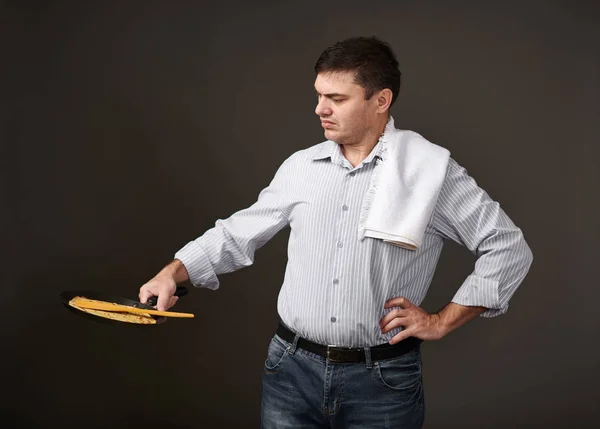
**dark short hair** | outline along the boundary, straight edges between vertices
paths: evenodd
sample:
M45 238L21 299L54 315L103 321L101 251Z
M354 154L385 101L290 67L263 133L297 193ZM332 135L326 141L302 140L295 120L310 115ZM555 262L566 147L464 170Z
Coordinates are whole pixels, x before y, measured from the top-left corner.
M399 64L389 44L373 36L374 37L359 37L349 38L338 42L324 50L315 64L315 70L317 74L325 72L355 72L355 82L365 89L365 99L370 99L375 92L387 88L391 90L393 95L391 105L395 102L399 93L401 81L401 73L399 69Z

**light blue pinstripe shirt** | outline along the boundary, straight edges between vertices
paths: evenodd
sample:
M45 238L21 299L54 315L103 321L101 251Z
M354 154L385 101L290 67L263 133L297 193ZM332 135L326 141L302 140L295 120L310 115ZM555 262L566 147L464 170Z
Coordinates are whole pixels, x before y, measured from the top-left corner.
M317 343L353 347L371 346L385 343L402 328L382 335L378 322L390 310L383 310L384 302L391 297L404 296L418 306L425 298L445 239L451 239L469 248L477 257L473 272L458 289L451 301L463 305L488 307L482 317L493 317L507 312L510 299L526 275L532 262L532 254L520 231L503 211L452 158L431 220L426 230L422 245L417 251L408 250L371 238L360 241L356 233L361 204L374 168L378 167L385 142L379 141L368 157L354 168L345 157L337 143L326 141L293 154L283 162L269 185L261 191L255 203L225 219L218 219L213 227L174 254L186 266L192 285L214 289L219 287L218 275L252 265L255 252L278 232L289 225L288 261L278 301L278 312L283 321L302 336Z

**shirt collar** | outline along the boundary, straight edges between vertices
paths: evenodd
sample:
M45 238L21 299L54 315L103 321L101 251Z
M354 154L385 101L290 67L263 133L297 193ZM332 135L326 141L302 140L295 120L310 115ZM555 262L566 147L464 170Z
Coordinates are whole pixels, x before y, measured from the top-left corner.
M319 160L327 158L332 157L334 147L335 149L337 145L338 144L330 140L326 140L328 141L323 142L321 146L318 151L317 151L313 157L313 160Z

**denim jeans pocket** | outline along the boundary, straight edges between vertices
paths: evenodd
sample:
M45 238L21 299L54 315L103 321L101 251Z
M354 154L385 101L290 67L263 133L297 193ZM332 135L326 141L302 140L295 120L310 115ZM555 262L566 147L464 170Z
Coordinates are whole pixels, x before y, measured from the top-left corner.
M420 351L414 350L400 357L376 362L375 367L375 373L378 380L384 387L397 391L404 391L409 392L417 388L422 381L422 372Z
M264 366L267 373L276 373L289 355L289 346L282 340L278 337L274 336L271 341L268 348L267 355Z

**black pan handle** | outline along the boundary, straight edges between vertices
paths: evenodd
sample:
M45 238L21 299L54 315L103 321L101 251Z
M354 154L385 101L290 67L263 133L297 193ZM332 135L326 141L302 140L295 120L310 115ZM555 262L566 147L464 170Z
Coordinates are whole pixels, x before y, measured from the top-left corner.
M182 297L188 294L188 288L184 286L178 286L174 294L175 296ZM156 306L158 297L154 296L153 296L148 299L146 304L152 306Z

